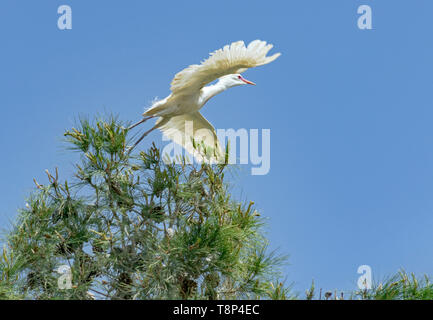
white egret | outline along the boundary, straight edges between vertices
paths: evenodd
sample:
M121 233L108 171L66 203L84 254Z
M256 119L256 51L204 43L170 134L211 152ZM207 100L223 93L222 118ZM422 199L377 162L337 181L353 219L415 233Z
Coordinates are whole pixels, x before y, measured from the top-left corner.
M192 139L203 138L203 132L209 132L212 139L204 139L203 143L208 144L221 155L221 148L216 135L214 127L201 115L199 111L209 99L231 87L248 84L255 85L250 81L245 79L239 74L250 68L270 63L280 56L280 52L267 57L267 54L273 46L264 41L254 40L246 47L243 41L234 42L210 54L210 57L198 65L192 65L176 74L171 83L171 94L167 97L154 103L148 110L143 113L143 119L127 129L130 129L154 117L159 117L154 127L144 133L131 148L131 150L148 134L157 128L161 130L164 135L180 145L191 154L195 154ZM217 79L216 84L205 86ZM188 128L188 123L193 125Z

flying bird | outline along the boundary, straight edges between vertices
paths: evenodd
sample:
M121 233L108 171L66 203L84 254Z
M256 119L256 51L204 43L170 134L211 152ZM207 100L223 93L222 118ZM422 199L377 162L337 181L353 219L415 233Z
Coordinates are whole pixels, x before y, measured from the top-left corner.
M127 129L131 129L152 118L159 117L154 126L140 137L132 147L130 151L147 135L155 129L160 129L165 136L171 139L193 155L197 156L193 140L203 142L205 146L213 148L215 157L221 154L221 148L214 128L202 115L199 111L210 98L232 87L249 84L256 85L240 75L249 68L267 64L280 57L280 52L267 57L267 55L274 45L268 44L264 41L254 40L246 46L243 41L234 42L210 54L210 57L199 64L192 65L177 73L171 83L171 94L162 100L155 101L149 109L143 113L143 119ZM209 85L214 80L218 80L215 84Z

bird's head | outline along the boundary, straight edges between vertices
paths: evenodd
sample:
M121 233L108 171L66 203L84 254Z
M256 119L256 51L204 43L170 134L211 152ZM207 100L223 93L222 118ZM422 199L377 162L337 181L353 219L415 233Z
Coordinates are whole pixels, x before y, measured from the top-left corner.
M255 83L248 80L243 77L239 74L230 74L220 78L220 81L228 88L240 85L250 84L251 85L255 85Z

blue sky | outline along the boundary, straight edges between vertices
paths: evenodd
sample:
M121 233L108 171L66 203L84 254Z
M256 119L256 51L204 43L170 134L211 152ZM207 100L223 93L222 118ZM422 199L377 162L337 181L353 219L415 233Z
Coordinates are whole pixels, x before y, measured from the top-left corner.
M75 157L65 150L62 140L64 130L71 127L78 114L93 115L106 112L118 113L123 120L136 121L154 97L164 97L169 94L169 84L174 74L190 64L198 63L211 52L232 41L262 39L274 44L274 51L283 55L270 65L247 71L244 76L259 85L233 88L214 98L203 108L203 114L217 128L271 128L271 170L266 176L250 176L250 165L243 165L232 183L240 198L254 200L262 215L269 218L268 233L272 246L290 255L290 266L284 269L288 282L295 282L295 289L302 292L315 280L316 286L325 289L356 289L357 267L366 263L372 267L374 278L379 279L402 268L421 274L433 274L432 230L433 220L433 101L432 93L433 55L432 20L433 5L431 1L368 0L218 1L79 1L75 0L41 1L3 0L0 4L0 103L3 122L0 131L2 149L0 195L0 226L6 227L25 203L25 198L33 189L32 179L47 181L43 170L58 167L65 178L70 175ZM73 30L61 31L57 28L57 7L64 3L72 7ZM373 30L358 30L357 25L357 7L365 3L373 9ZM162 146L161 134L155 131L139 147L144 148L154 140Z

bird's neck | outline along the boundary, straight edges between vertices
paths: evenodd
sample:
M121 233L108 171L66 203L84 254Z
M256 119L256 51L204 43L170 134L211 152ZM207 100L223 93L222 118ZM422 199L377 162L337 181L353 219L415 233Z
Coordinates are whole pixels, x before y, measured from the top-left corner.
M216 84L207 86L202 88L201 95L201 99L203 104L205 104L209 99L231 87L226 83L225 82L220 80Z

